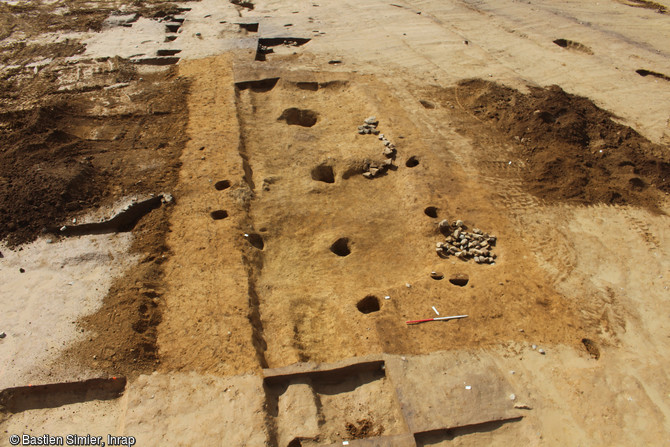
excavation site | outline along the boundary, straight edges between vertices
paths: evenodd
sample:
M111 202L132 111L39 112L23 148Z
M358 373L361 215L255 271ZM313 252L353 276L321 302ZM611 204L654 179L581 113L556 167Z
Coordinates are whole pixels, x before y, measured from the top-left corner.
M0 446L63 445L311 447L322 446L662 446L670 441L670 69L670 3L621 0L590 2L461 0L363 1L219 0L166 1L0 0Z

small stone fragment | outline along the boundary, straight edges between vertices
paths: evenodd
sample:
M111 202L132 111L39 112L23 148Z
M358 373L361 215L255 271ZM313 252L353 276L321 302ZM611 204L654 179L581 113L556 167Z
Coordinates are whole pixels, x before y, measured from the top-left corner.
M6 333L4 332L0 332L0 339L4 339L6 337Z
M362 174L365 178L372 179L373 177L373 175L369 172L365 172Z

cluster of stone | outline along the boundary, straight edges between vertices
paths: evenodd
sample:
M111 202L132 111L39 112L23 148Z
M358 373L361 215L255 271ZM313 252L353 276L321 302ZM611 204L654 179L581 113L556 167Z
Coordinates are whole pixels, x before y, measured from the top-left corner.
M358 133L362 135L366 134L370 134L379 135L380 132L377 128L379 121L373 115L365 120L363 125L358 126Z
M388 159L382 162L371 162L368 164L366 163L364 172L362 174L365 178L371 179L377 176L384 174L393 164L393 159Z
M378 135L378 139L384 144L383 154L386 158L386 160L379 162L372 162L366 166L362 175L369 179L382 175L393 166L393 160L395 159L397 152L394 144L387 139L382 133L381 135L378 128L379 122L374 115L365 119L364 124L358 127L358 133L363 135L368 134Z
M384 145L383 154L385 156L390 159L393 159L397 155L397 151L395 145L390 141L382 134L380 134L378 138L381 140Z
M451 224L446 220L442 220L438 225L440 230L446 237L445 241L436 243L436 251L439 256L445 258L453 256L466 261L472 259L479 264L494 264L497 256L492 250L496 243L496 236L485 233L479 229L475 228L470 232L466 231L467 228L461 220L457 220Z

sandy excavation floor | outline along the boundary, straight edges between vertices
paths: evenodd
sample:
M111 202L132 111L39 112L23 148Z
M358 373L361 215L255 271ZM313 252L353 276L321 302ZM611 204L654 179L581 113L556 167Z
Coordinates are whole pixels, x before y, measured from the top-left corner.
M127 436L120 445L320 446L667 445L670 441L670 300L670 4L665 0L550 1L546 0L307 1L4 1L0 1L0 380L0 446L22 444L38 437L68 435ZM462 245L454 231L495 236L480 247ZM439 316L468 317L408 326L405 321ZM360 127L369 116L376 124L369 135ZM470 258L454 254L475 249Z

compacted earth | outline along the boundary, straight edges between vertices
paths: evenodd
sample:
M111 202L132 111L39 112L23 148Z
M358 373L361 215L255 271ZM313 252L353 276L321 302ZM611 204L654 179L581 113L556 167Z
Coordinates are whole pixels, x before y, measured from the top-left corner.
M1 0L0 17L0 445L34 445L48 441L114 445L216 445L227 446L666 445L670 440L670 363L668 359L670 271L670 4L644 1L458 0L376 1L165 1Z

